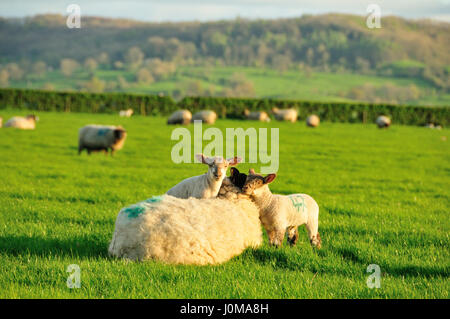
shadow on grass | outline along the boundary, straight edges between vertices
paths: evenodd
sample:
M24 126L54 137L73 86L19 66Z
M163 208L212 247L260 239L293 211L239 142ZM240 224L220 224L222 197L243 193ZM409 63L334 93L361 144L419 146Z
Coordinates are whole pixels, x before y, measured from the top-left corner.
M382 272L392 276L417 277L433 278L434 277L448 277L450 274L450 267L440 266L430 266L408 265L386 265L385 263L367 259L359 255L354 251L350 249L339 248L335 251L341 255L344 259L352 261L353 263L360 264L362 268L366 271L366 267L371 264L378 264L380 267Z
M97 237L81 236L65 239L59 239L43 237L9 236L0 236L0 253L16 256L20 256L29 254L42 257L57 256L80 257L85 257L104 258L108 257L107 250L107 243Z

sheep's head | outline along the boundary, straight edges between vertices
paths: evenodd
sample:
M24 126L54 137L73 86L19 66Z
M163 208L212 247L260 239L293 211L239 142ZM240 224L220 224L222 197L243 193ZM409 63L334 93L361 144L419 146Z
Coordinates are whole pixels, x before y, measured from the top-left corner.
M114 129L114 134L115 142L119 141L123 139L127 136L127 131L121 127L116 127L118 128Z
M219 156L211 157L204 156L203 154L196 154L196 159L200 162L209 166L207 173L210 179L218 181L222 181L226 177L226 173L228 166L232 166L236 165L241 162L242 159L240 157L236 157L228 159L224 159L224 158Z
M276 174L270 174L264 177L262 175L255 173L254 169L250 169L248 175L244 184L242 188L242 193L246 194L247 195L255 195L258 191L260 189L264 186L269 184L270 183L276 178Z
M240 189L243 187L246 181L247 177L247 175L243 173L240 173L238 169L233 167L230 170L231 173L230 178L230 179L233 184L234 185Z
M39 117L37 117L37 116L33 114L30 114L26 116L26 119L31 119L35 122L39 121Z

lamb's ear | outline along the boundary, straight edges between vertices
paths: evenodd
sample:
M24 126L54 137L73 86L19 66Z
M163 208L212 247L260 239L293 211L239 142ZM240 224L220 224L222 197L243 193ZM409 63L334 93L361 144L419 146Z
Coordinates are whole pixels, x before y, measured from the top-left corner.
M252 168L250 169L249 170L249 174L253 174L252 175L256 174L254 169Z
M200 154L196 154L195 157L198 161L199 162L205 164L206 164L206 158L203 154L199 153Z
M229 176L233 177L238 176L240 173L238 169L233 167L231 167L230 172L231 175Z
M238 157L234 157L234 158L227 159L227 161L231 167L232 166L236 165L241 162L242 162L242 158Z
M264 184L268 184L272 182L276 177L276 174L270 174L265 177L264 178Z

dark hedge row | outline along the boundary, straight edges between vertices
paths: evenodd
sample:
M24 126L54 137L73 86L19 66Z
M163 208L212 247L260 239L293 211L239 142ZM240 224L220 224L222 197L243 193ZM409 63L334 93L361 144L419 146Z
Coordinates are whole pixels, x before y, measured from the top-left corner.
M429 123L440 124L446 126L450 121L450 107L436 107L404 106L384 104L346 103L336 103L255 99L206 97L187 97L177 103L170 97L166 97L120 93L112 93L102 94L71 92L57 92L15 89L0 89L0 108L11 107L41 111L87 112L96 113L115 113L122 109L132 108L136 114L147 115L167 115L178 109L188 109L193 112L205 109L214 110L221 118L244 118L244 109L255 110L262 110L270 112L273 107L284 108L296 108L299 112L299 118L304 119L311 114L317 114L322 121L341 122L356 122L373 123L378 115L384 114L390 116L395 124L418 125Z

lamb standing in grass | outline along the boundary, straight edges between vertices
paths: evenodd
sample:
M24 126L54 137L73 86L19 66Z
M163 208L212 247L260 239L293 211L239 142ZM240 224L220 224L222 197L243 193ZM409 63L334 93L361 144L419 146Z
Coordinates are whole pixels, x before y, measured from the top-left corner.
M240 189L231 184L232 179L225 178L225 185L221 190L220 198L202 199L191 198L182 199L167 195L154 197L121 210L117 218L113 237L109 247L109 253L114 256L134 260L144 260L151 259L173 264L190 264L201 265L222 263L241 253L248 247L259 247L262 243L262 235L259 211L255 204L245 196L240 194Z
M79 155L85 148L88 154L94 151L103 151L107 154L109 149L111 152L111 156L116 151L121 149L123 147L127 134L127 133L122 127L118 126L87 125L79 130L79 145L78 149Z
M298 113L297 110L290 108L292 109L285 109L281 110L275 107L272 110L273 113L276 119L280 121L285 121L296 122L298 117Z
M28 115L25 117L14 117L10 119L5 123L5 127L12 127L25 130L33 130L35 129L36 121L38 121L38 117L34 115Z
M167 194L179 198L187 198L192 197L199 198L213 198L217 196L220 188L225 177L228 166L233 166L241 162L241 158L237 157L226 160L222 157L217 156L215 157L207 157L202 154L195 154L198 161L209 166L207 173L201 175L188 178L179 183L167 191Z
M321 239L318 230L319 206L311 196L304 194L278 195L272 194L268 186L275 178L277 174L270 174L265 177L256 173L252 168L242 189L243 193L249 195L254 201L260 210L260 219L268 234L270 243L276 246L281 246L286 232L288 232L288 240L291 245L295 245L298 239L298 226L305 224L307 230L311 245L318 248L321 248Z

